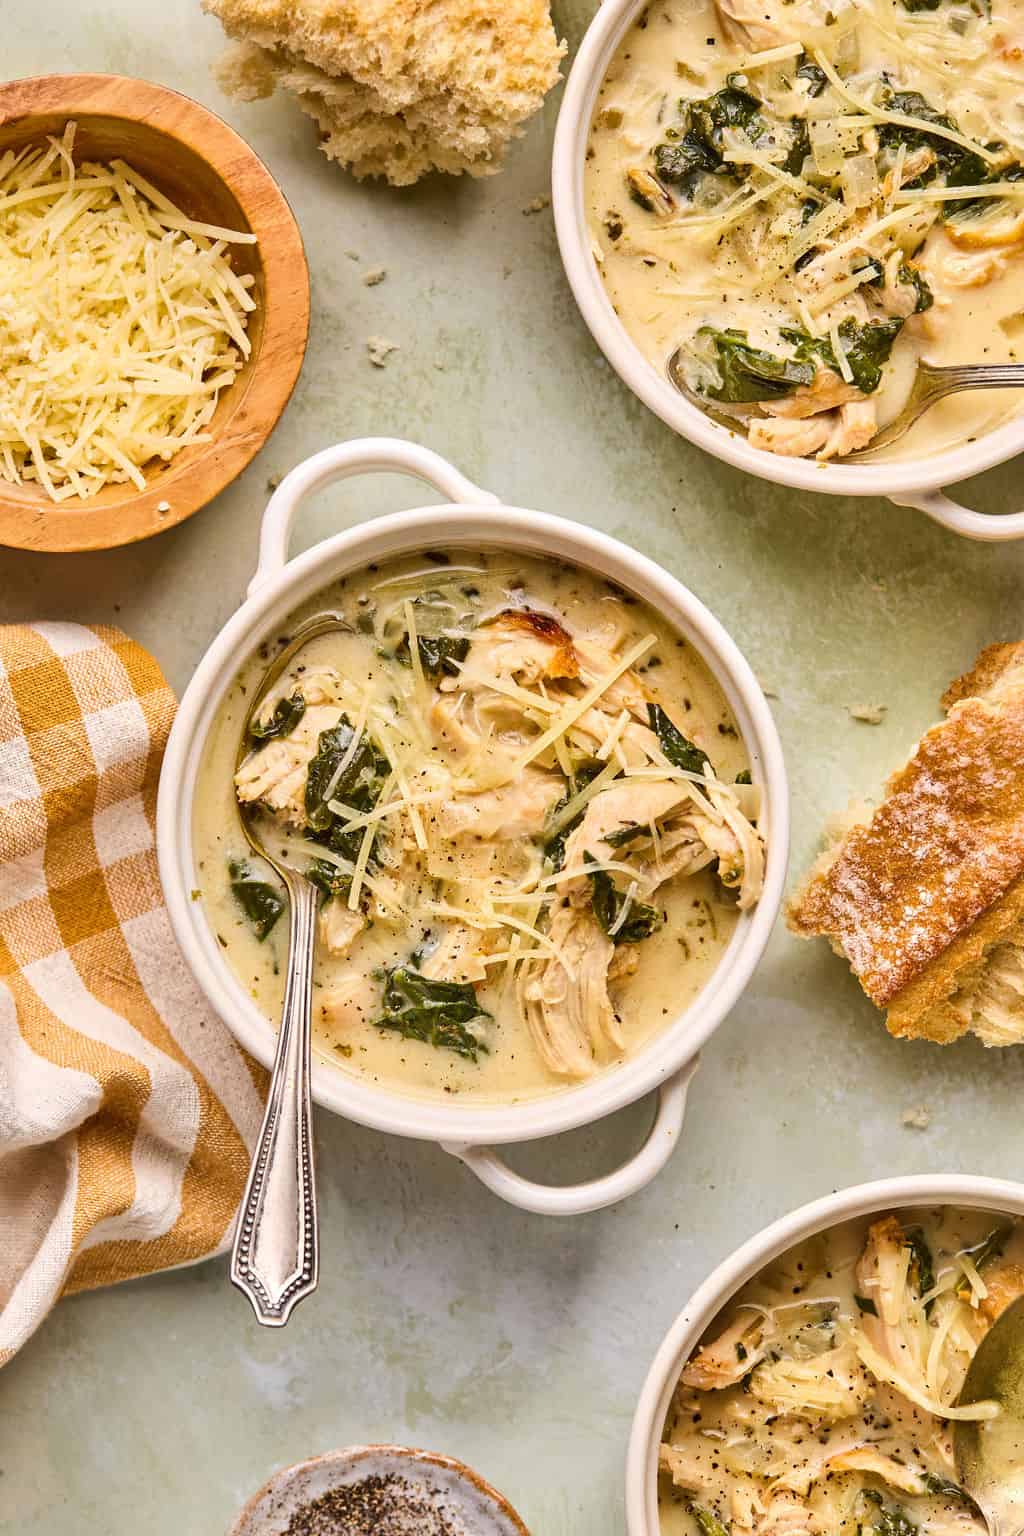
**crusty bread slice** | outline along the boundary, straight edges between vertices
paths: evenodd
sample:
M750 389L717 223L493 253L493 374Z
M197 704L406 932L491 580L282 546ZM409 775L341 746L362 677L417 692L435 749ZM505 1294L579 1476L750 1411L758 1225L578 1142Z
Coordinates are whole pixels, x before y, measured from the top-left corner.
M822 855L787 908L790 927L803 938L823 934L849 962L869 998L886 1011L892 1034L948 1042L971 1029L990 1045L1024 1039L1024 643L987 647L970 671L950 685L941 701L948 716L923 736L909 762L888 780L884 799L868 821L847 830Z
M498 171L506 149L556 81L564 45L558 44L545 0L349 0L202 0L204 9L217 17L237 45L222 59L217 75L225 91L243 100L266 97L279 87L292 92L320 129L322 150L359 177L382 176L395 185L408 185L432 170L483 177Z

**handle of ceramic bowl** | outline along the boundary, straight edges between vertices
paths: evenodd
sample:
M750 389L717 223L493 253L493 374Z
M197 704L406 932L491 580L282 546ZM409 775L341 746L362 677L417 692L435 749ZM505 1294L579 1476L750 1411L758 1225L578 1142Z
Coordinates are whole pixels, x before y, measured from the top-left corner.
M661 1171L676 1146L684 1118L688 1087L700 1061L696 1056L658 1089L658 1102L654 1121L645 1143L631 1159L606 1176L578 1185L550 1187L536 1183L512 1171L493 1148L445 1141L442 1149L461 1160L491 1191L516 1207L541 1215L576 1215L596 1211L618 1202L642 1189Z
M965 537L980 541L999 542L1024 538L1024 512L1005 515L980 513L967 509L941 491L890 495L890 500L897 505L918 509L940 524Z
M300 463L286 475L269 500L262 522L257 570L248 588L250 596L287 563L289 539L295 515L306 497L337 480L363 474L381 472L404 473L424 481L454 503L497 505L500 499L475 485L435 452L416 444L394 438L367 438L334 445Z

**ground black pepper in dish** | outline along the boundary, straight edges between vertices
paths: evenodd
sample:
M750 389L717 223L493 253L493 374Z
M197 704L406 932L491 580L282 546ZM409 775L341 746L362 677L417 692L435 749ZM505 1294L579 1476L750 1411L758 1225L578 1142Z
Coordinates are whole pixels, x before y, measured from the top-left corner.
M332 1490L310 1503L292 1517L282 1536L465 1536L464 1525L453 1524L438 1496L427 1495L396 1474L376 1475Z

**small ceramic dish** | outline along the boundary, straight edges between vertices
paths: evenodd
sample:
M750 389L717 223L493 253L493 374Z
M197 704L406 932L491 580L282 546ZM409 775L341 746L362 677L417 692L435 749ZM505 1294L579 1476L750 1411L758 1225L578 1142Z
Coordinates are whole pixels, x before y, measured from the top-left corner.
M645 358L616 315L594 259L584 200L584 170L593 113L599 90L622 39L650 0L604 0L580 45L563 96L553 149L552 202L561 256L575 299L595 340L625 384L674 431L724 461L768 481L826 494L887 497L898 505L918 508L938 523L966 537L993 542L1024 538L1024 512L1002 515L971 512L946 495L941 488L969 478L1024 451L1024 413L973 442L919 459L876 464L821 464L812 459L782 457L751 446L744 435L717 424L676 390L666 373Z
M115 547L150 537L196 513L239 474L265 443L289 399L303 361L309 322L309 278L300 232L284 196L260 159L227 124L196 102L162 86L119 76L70 74L17 80L0 86L0 155L61 135L68 121L76 122L75 155L84 160L124 159L196 220L253 233L257 244L233 247L234 270L253 275L256 304L247 328L253 351L232 384L222 391L211 426L211 441L185 448L170 463L147 470L147 488L110 484L88 501L54 504L38 486L0 483L0 545L43 551L79 551Z
M743 1286L777 1258L801 1242L853 1219L912 1208L951 1206L988 1211L1020 1218L1024 1215L1024 1185L971 1175L929 1175L886 1179L841 1190L806 1205L766 1227L717 1267L695 1292L663 1340L643 1386L633 1422L626 1465L626 1521L628 1536L661 1536L658 1503L658 1453L667 1414L681 1370L716 1317Z
M204 749L222 701L244 663L297 607L342 576L382 560L430 548L492 548L528 551L572 563L612 581L649 603L698 653L725 695L749 754L754 782L762 789L761 827L767 844L765 880L758 904L743 913L719 962L696 999L634 1054L600 1074L551 1095L502 1106L421 1100L355 1076L322 1056L313 1058L312 1091L315 1101L358 1122L390 1133L437 1141L504 1199L537 1213L567 1215L602 1208L639 1190L659 1172L679 1141L688 1086L702 1046L737 1001L757 965L780 908L788 851L788 795L781 748L770 709L747 661L713 615L667 571L617 541L570 519L502 505L429 450L391 439L367 439L331 447L291 471L274 494L264 515L258 566L245 604L229 621L200 663L182 700L164 758L157 814L157 838L161 876L170 919L182 951L208 998L243 1046L267 1066L273 1061L275 1030L230 968L202 905L189 894L200 884L193 847L193 805ZM582 1184L551 1187L522 1178L502 1161L494 1146L550 1136L600 1119L654 1091L659 1095L657 1114L644 1148L611 1174ZM288 559L288 538L303 499L338 478L383 470L413 475L433 486L450 502L370 520Z
M464 1464L452 1458L403 1447L382 1445L351 1447L331 1452L292 1466L276 1474L247 1502L228 1536L530 1536L526 1527L504 1497Z

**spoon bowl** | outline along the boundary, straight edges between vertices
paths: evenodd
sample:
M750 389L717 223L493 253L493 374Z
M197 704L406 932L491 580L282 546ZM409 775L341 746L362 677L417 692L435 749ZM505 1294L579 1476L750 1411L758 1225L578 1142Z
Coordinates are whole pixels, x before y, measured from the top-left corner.
M960 1406L991 1401L999 1406L999 1415L985 1419L961 1420L954 1423L954 1454L959 1480L981 1510L992 1536L1019 1536L1024 1530L1024 1295L1006 1309L983 1338L969 1368L959 1400Z
M926 411L941 400L962 391L979 389L1024 388L1024 364L938 366L920 360L908 400L897 416L880 431L865 449L841 457L841 463L869 462L873 455L893 445L902 438ZM745 408L733 412L693 390L687 385L680 363L682 348L676 348L666 364L667 376L677 391L711 420L733 432L742 431L751 411Z

